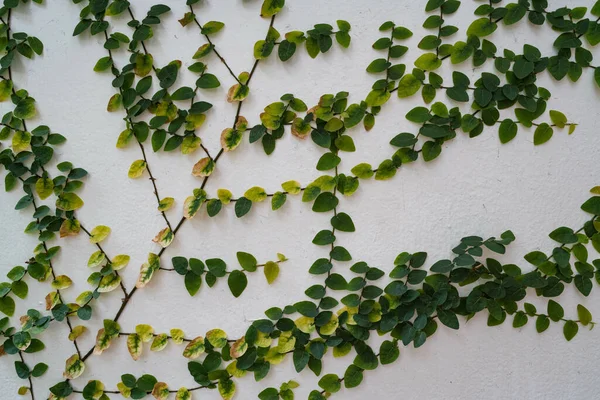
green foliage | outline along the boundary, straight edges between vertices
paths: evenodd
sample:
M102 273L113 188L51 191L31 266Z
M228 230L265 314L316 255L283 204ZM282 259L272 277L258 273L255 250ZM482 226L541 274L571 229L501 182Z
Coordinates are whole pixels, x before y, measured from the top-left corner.
M472 139L484 133L486 127L497 126L501 144L509 143L520 133L531 131L533 145L542 145L565 127L571 135L577 126L558 110L546 110L552 94L538 84L538 75L546 71L556 80L578 81L586 70L600 87L600 71L588 46L600 44L600 1L591 6L589 18L585 7L548 9L546 2L500 4L497 0L479 6L460 41L454 38L460 29L445 22L462 4L456 0L428 0L425 5L427 34L419 40L413 68L398 61L410 50L405 45L413 32L388 20L379 27L382 36L371 45L378 55L365 69L378 78L365 98L351 103L348 91L322 95L312 108L289 92L265 107L252 126L241 113L256 67L276 50L279 60L288 63L302 46L312 59L331 50L334 40L344 49L351 45L350 22L316 23L312 29L281 34L275 27L276 16L285 10L285 0L263 0L259 15L271 20L264 38L255 43L251 68L236 75L220 52L216 38L226 27L222 21L199 21L194 8L199 0L186 0L189 10L179 21L183 27L191 26L204 42L193 55L188 70L198 76L194 86L177 86L182 60L156 60L148 50L170 8L161 4L151 6L142 20L135 19L129 0L73 0L84 5L72 36L98 36L106 53L93 66L94 72L111 74L114 91L106 111L119 113L125 122L115 147L124 148L135 142L141 153L127 171L132 180L148 175L164 225L154 239L161 251L149 254L134 289L127 289L118 272L130 262L126 254L109 257L103 246L110 243L110 228L101 224L88 231L77 216L85 201L78 195L88 171L65 161L56 164L58 174L51 175L56 150L67 139L46 126L26 127L38 114L36 99L11 79L14 57L34 58L45 51L40 39L11 29L11 12L26 1L6 0L1 10L0 43L4 53L0 61L0 101L11 101L15 107L2 118L0 140L8 145L0 153L7 191L22 187L23 193L14 208L32 216L24 232L37 235L39 244L24 265L12 268L0 286L0 327L3 353L20 356L14 363L17 376L29 383L18 391L33 396L33 381L49 369L43 361L30 367L24 355L43 351L42 333L52 325L66 321L75 353L65 361L64 380L49 388L55 399L81 394L84 399L105 399L116 391L126 397L189 400L196 389L214 389L226 400L237 394L236 380L251 371L258 382L290 353L297 373L307 368L321 378L308 399L324 399L342 390L360 386L366 373L400 358L400 346L422 347L441 326L465 330L463 322L483 312L490 327L500 325L512 317L512 326L519 329L533 320L540 333L559 323L566 341L574 340L581 327L595 327L591 312L579 303L576 318L559 303L559 297L570 283L584 296L590 296L594 280L600 282L600 260L590 260L589 246L600 252L600 187L592 188L593 196L580 207L590 218L581 228L559 227L548 234L557 246L546 253L538 250L525 254L529 269L495 260L515 238L510 230L497 237L464 236L448 258L428 262L427 252L400 253L387 273L362 261L352 263L352 254L337 238L360 229L351 216L340 210L340 199L353 196L364 179L387 180L395 177L398 169L435 160L461 131ZM158 334L151 325L137 325L134 332L123 331L117 321L138 289L151 290L153 276L171 271L181 275L185 288L192 297L205 285L212 288L224 279L234 298L241 297L259 268L269 285L276 281L287 258L278 252L276 260L259 263L254 255L240 250L235 254L240 268L230 268L222 258L171 257L172 268L163 257L184 223L204 211L213 218L230 206L240 219L269 199L274 212L284 207L289 197L298 196L314 212L327 215L330 226L317 230L312 242L327 249L328 257L315 260L308 271L321 280L305 290L306 299L267 310L264 319L253 320L242 337L230 339L222 329L212 329L203 336L188 337L178 328ZM205 188L223 154L238 149L247 133L249 144L258 142L269 156L288 130L297 139L309 138L321 153L315 169L323 174L304 185L294 180L283 182L280 190L272 193L257 185L237 197L225 188L213 195ZM181 354L189 360L188 371L198 386L172 389L152 375L123 375L115 391L97 380L90 381L79 391L76 381L85 369L88 356L106 351L120 337L126 337L125 344L134 361L143 356L145 342L154 353L170 345L186 344ZM414 132L402 132L391 138L394 153L373 167L364 162L345 172L344 154L357 151L352 129L371 130L382 107L389 102L394 91L400 99L420 94L424 104L406 111L405 120L415 124ZM176 199L161 196L145 150L149 142L154 152L180 150L183 156L204 152L191 171L201 182L183 202L183 218L173 224L168 214ZM233 122L221 133L221 149L214 156L202 145L203 125L213 104L196 99L204 90L218 89L225 80L210 72L211 53L224 64L235 84L228 89L227 101L238 104ZM79 294L74 303L65 303L62 293L74 284L68 276L59 274L53 262L61 247L49 245L56 236L67 238L84 232L93 248L88 263L90 289ZM499 51L492 41L502 26L517 24L526 17L532 25L550 24L555 54L544 54L533 45ZM72 322L92 319L96 299L113 290L122 290L123 301L113 320L106 319L90 352L81 352L76 340L88 329ZM31 279L50 282L45 311L29 309L18 327L10 324L19 300L28 297ZM489 62L494 66L472 77L454 70L448 83L435 71L471 60L474 68ZM327 351L338 357L354 354L343 376L322 372ZM259 399L294 399L295 380L261 390ZM534 294L548 299L544 314L524 299ZM116 32L111 24L114 16L126 19L131 33ZM378 350L372 348L368 338L375 333L385 336ZM345 265L355 275L350 278L335 271ZM121 66L114 56L118 51L130 57ZM438 91L443 91L453 102L436 101Z

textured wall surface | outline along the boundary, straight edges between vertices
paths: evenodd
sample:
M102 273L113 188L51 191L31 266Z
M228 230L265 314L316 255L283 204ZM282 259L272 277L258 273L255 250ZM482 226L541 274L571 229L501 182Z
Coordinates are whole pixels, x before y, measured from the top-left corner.
M398 252L429 251L430 259L447 258L461 237L469 235L494 236L510 228L518 238L499 259L529 268L522 255L537 249L548 252L554 247L547 234L558 226L580 227L588 217L579 209L592 186L600 184L598 161L600 153L600 94L587 70L578 83L556 82L543 73L540 84L553 92L548 109L559 109L579 125L573 136L558 130L550 142L533 147L533 131L522 128L514 141L501 146L494 126L473 140L462 134L446 144L440 157L427 165L421 161L401 169L393 181L365 181L354 196L342 199L338 209L352 215L358 232L337 236L354 257L389 272ZM109 254L130 253L133 262L123 272L126 287L132 288L148 252L158 250L150 240L163 226L148 179L128 180L127 171L131 162L140 158L138 147L115 149L117 135L125 128L121 113L106 113L106 103L114 92L109 74L93 73L94 63L106 54L98 37L71 37L80 8L66 0L48 0L45 5L28 7L14 15L14 28L42 38L46 53L32 62L19 60L13 75L18 86L27 88L38 103L38 121L69 138L56 155L90 171L81 195L86 204L78 215L88 227L103 224L113 229L104 246ZM402 349L399 361L365 374L365 382L357 389L341 391L338 398L464 399L598 399L599 332L583 329L571 343L562 338L562 326L555 324L539 336L532 323L514 330L509 323L489 329L482 314L453 331L444 327L420 349ZM288 256L277 282L269 287L260 274L250 274L247 291L236 301L223 281L210 290L205 285L193 299L186 292L180 275L159 272L150 285L136 294L120 320L123 330L132 331L137 323L149 323L159 332L179 326L191 337L218 326L235 338L243 334L249 322L261 318L265 309L302 300L304 289L320 280L307 272L312 262L327 252L310 243L316 232L327 227L330 216L312 213L310 206L291 196L282 210L273 213L268 202L253 206L252 212L240 221L229 206L212 220L204 215L186 223L162 261L168 265L173 255L203 258L219 257L236 266L235 251L250 251L260 260L272 259L278 251ZM349 91L351 103L365 98L375 78L364 71L370 61L380 56L370 45L381 35L376 28L387 19L410 28L415 34L407 43L412 49L402 61L410 67L420 52L415 46L427 32L420 26L425 19L424 1L372 0L291 0L274 24L280 32L309 29L315 23L345 19L352 24L350 49L333 48L313 61L303 50L283 65L275 56L260 64L242 113L253 126L264 106L291 92L311 106L322 94ZM259 145L249 145L246 138L239 149L223 156L206 189L211 194L224 187L239 195L254 184L276 192L281 182L294 179L307 184L320 174L313 168L323 151L309 140L303 142L287 133L272 156L266 156ZM235 72L251 69L253 42L263 38L269 22L259 17L260 0L207 0L196 10L201 21L222 20L227 27L213 39ZM174 388L193 384L180 348L170 344L162 353L146 353L134 363L122 338L100 357L90 357L85 374L75 383L80 390L88 379L100 379L113 389L123 373L151 373ZM376 165L394 152L388 141L398 133L416 131L416 126L403 118L407 111L422 103L419 96L404 102L393 97L383 110L371 132L353 131L358 152L345 154L340 169L347 171L361 161ZM177 21L186 12L185 0L161 0L173 8L147 45L159 66L178 58L187 67L197 47L204 43L195 27L182 28ZM0 272L4 273L29 258L37 239L21 233L29 221L30 211L13 211L20 192L0 193ZM201 154L186 155L163 153L148 155L161 195L175 197L177 206L169 212L172 220L180 219L183 200L201 182L189 173ZM225 102L226 89L234 83L223 65L211 54L208 67L222 82L221 88L202 92L201 98L214 104L200 133L206 147L217 153L221 129L231 126L236 106ZM88 287L86 262L93 249L84 235L59 241L63 247L54 265L59 274L69 274L76 284L64 293L69 300ZM36 382L36 396L47 398L46 388L60 380L65 359L73 353L64 323L43 333L49 348L38 355L52 368ZM253 399L261 389L295 378L301 385L295 393L304 399L319 381L308 369L297 375L289 358L258 384L249 376L238 381L238 399ZM491 37L500 49L507 47L519 51L524 43L536 44L543 54L553 54L550 28L534 28L524 21L512 27L501 26ZM103 318L112 318L122 299L118 290L96 302L89 331L80 341L85 349L92 345ZM587 299L570 287L561 298L568 316L575 317L578 302L600 317L597 290ZM10 356L0 359L0 399L13 399L19 385ZM461 40L479 2L467 1L447 21L462 28L451 40ZM27 301L17 301L17 316L31 307L42 308L48 283L32 283ZM323 372L342 374L351 357L325 360ZM134 12L141 17L155 0L134 0ZM194 77L184 68L177 85L193 85ZM458 68L471 76L481 73L468 62ZM336 271L350 276L348 263L336 265ZM593 1L562 1L555 3L592 5ZM219 398L213 390L197 398ZM122 19L118 29L131 33ZM533 303L545 308L545 302L532 298ZM442 67L441 72L448 80L451 72Z

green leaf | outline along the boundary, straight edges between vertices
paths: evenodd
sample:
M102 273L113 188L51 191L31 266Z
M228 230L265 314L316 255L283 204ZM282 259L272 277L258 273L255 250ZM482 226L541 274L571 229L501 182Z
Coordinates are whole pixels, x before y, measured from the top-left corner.
M335 195L329 192L325 192L320 194L319 194L314 203L312 209L315 212L327 212L335 209L339 202L339 201Z
M271 17L281 11L285 4L285 0L264 0L264 1L261 8L261 16L264 17Z
M278 50L278 55L281 61L285 62L286 61L290 59L294 54L296 50L297 46L296 44L287 40L283 40L279 45Z
M596 215L600 215L600 196L594 196L586 201L581 207L582 210L588 213L590 213Z
M592 322L592 315L588 309L583 306L584 305L578 304L577 309L579 321L582 325L586 326Z
M518 127L516 123L510 119L506 119L501 122L499 129L499 137L502 144L507 143L516 137L518 129Z
M82 207L84 203L75 193L63 193L57 198L56 203L56 207L64 211L73 211L78 209Z
M44 363L39 363L34 366L34 367L31 374L32 374L32 376L37 378L38 377L42 376L47 370L48 369L48 365Z
M549 327L550 321L545 315L540 315L536 320L536 329L538 333L542 333L543 332Z
M224 23L217 21L209 21L202 26L201 33L203 35L211 35L216 33L220 31L225 25Z
M319 380L318 385L325 391L330 393L334 393L338 392L341 388L341 384L340 380L338 376L334 374L326 374Z
M0 312L1 312L10 317L14 315L15 307L15 303L13 298L9 296L3 296L5 297L0 297Z
M29 368L24 362L20 361L15 361L14 363L16 372L18 377L22 379L26 379L30 377L30 372Z
M236 256L240 265L243 269L247 271L252 272L256 271L257 267L257 261L255 257L251 254L244 252L237 252Z
M442 62L440 58L434 53L425 53L416 59L414 63L417 68L427 71L431 71L435 70L441 66Z
M396 341L392 342L393 341L385 340L381 345L379 353L380 360L382 365L390 364L397 360L399 356L400 352Z
M235 207L235 213L238 218L240 218L247 214L250 210L252 206L252 201L244 197L240 197L236 202Z
M354 232L355 228L354 224L351 218L348 214L344 213L339 213L331 218L331 225L336 229L343 232Z
M268 283L271 284L275 281L279 274L280 270L280 269L279 265L275 262L270 261L265 264L264 270L264 274L266 278Z
M564 326L563 329L563 333L566 340L569 341L573 339L576 335L578 332L578 325L576 322L572 321L567 321Z
M377 368L378 364L378 360L372 349L368 346L365 345L363 349L360 350L355 358L353 363L358 367L364 370L373 370Z
M196 86L199 88L203 89L207 89L216 88L220 86L220 83L218 79L215 75L211 74L203 74L196 82Z
M346 370L344 376L344 384L346 388L353 388L359 386L363 379L363 370L355 365L350 365Z
M185 287L188 292L191 295L189 296L193 296L197 293L201 286L202 281L202 277L191 271L188 271L185 275L184 281Z
M442 323L450 328L455 329L459 329L459 322L457 317L455 313L451 311L445 310L438 308L438 310L437 314L439 319Z
M560 321L564 316L564 310L562 306L555 301L553 300L549 300L547 308L548 316L555 322Z
M429 121L432 117L432 116L427 108L423 107L416 107L409 111L406 115L406 119L412 122L419 123L423 123Z
M553 133L553 129L547 123L543 123L538 126L537 127L534 133L534 145L540 145L547 142L552 137Z
M229 275L228 281L228 285L232 293L236 298L240 296L245 289L247 285L248 281L245 273L239 270L233 270Z
M489 18L483 17L485 18L480 18L472 22L467 30L467 35L474 35L480 37L488 36L494 32L498 25Z
M409 97L415 94L421 87L421 81L412 74L405 74L401 79L398 84L398 88L397 92L399 98L404 98Z
M171 99L177 101L184 100L188 100L194 97L195 95L194 91L192 88L188 87L182 87L178 89L171 95Z

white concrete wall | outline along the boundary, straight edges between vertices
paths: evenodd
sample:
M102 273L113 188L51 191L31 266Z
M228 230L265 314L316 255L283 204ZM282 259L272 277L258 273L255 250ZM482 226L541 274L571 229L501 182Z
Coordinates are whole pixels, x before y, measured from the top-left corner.
M364 182L354 197L342 199L339 209L352 215L358 232L338 235L338 241L358 259L389 272L399 251L428 251L432 259L448 256L461 237L468 235L493 236L511 228L517 238L502 260L528 267L522 256L535 249L550 252L553 244L546 234L558 226L580 227L587 217L579 208L591 187L598 184L600 90L593 85L591 71L586 71L578 83L556 82L543 73L539 82L553 93L548 109L559 109L579 125L573 136L558 130L548 144L533 147L533 131L521 130L512 143L500 145L496 128L488 128L479 138L469 139L463 134L445 145L441 157L430 164L419 162L401 170L391 182ZM109 255L130 254L133 260L123 274L127 288L132 288L147 253L158 249L150 240L163 226L148 179L128 180L129 163L141 157L136 146L120 151L114 145L124 126L121 113L106 113L106 104L113 91L110 75L91 71L97 59L106 55L99 37L70 37L81 9L69 1L52 0L41 6L31 5L14 14L14 29L40 37L46 46L44 56L15 63L14 79L18 88L26 88L37 101L39 120L70 140L57 150L57 159L71 161L91 172L81 193L86 205L78 214L88 228L104 223L114 230L104 245ZM545 334L537 334L532 323L515 331L509 323L489 329L481 314L455 332L443 327L423 348L403 350L398 362L365 374L365 382L357 389L342 391L338 398L464 399L596 399L600 348L597 331L584 330L569 344L562 338L562 326L553 324ZM185 225L163 259L168 266L173 255L202 258L221 257L236 266L235 251L247 251L266 261L280 251L289 257L276 283L269 287L260 274L250 275L247 291L236 301L223 281L210 290L205 284L193 299L184 290L182 276L159 272L150 285L136 294L121 319L123 330L132 331L137 323L150 323L158 333L179 326L191 337L218 326L234 337L243 334L249 322L262 317L264 309L304 299L304 289L321 280L307 273L310 264L326 252L310 243L315 233L328 227L330 216L312 213L310 206L291 196L282 211L272 212L267 202L254 206L250 214L239 221L229 206L214 219L202 216ZM366 65L381 54L370 47L380 35L377 27L387 19L410 28L416 34L407 43L412 49L403 60L410 67L421 51L415 47L426 31L420 26L425 19L424 1L291 0L274 24L280 32L309 29L313 24L344 19L352 23L352 45L347 51L334 44L332 51L312 61L303 50L285 65L274 56L260 63L242 114L254 125L263 107L289 92L313 105L321 94L349 90L351 101L363 100L375 78L365 72ZM259 145L248 145L247 138L237 151L224 155L206 189L213 195L223 186L238 195L256 184L274 192L281 182L294 178L306 184L320 174L313 168L323 151L308 140L303 143L287 133L272 156L266 156ZM222 20L227 27L213 39L236 73L251 68L253 42L263 38L269 22L259 17L260 0L210 0L196 10L201 21ZM146 352L137 363L128 355L123 338L100 357L90 357L85 374L74 383L80 390L89 379L100 379L113 389L123 373L151 373L174 388L193 383L179 349L171 345L161 353ZM403 118L406 112L422 102L418 95L406 102L393 98L383 109L372 132L353 132L358 152L344 155L340 169L347 171L360 161L376 164L394 152L388 141L399 132L416 130L416 126ZM182 28L177 21L187 10L183 0L162 0L173 9L147 45L159 66L178 58L187 66L198 46L204 43L195 27ZM30 220L31 210L13 211L21 192L1 193L0 272L24 262L31 254L37 238L20 233ZM187 155L163 153L148 155L161 195L176 197L177 205L169 214L172 221L180 219L183 200L201 182L189 173L201 154ZM236 106L224 101L227 89L234 83L222 64L212 55L207 63L223 84L218 90L200 92L203 99L214 104L202 132L203 143L216 154L221 130L231 125ZM51 367L44 377L35 380L36 396L46 399L48 387L60 380L65 359L73 353L65 324L57 324L42 335L49 348L27 362L44 361ZM94 249L83 235L58 242L63 248L55 263L57 273L70 275L76 284L63 292L69 300L88 287L86 261ZM249 376L239 381L237 399L253 399L262 389L295 378L301 385L295 393L304 399L319 381L309 370L296 374L289 358L258 384ZM553 33L548 27L534 28L524 21L510 28L500 27L491 38L501 48L520 50L525 42L538 46L546 56L552 54ZM121 300L117 290L96 303L90 330L80 341L84 349L90 348L103 318L112 318ZM20 384L10 357L0 359L0 399L13 399ZM596 316L600 315L597 290L587 299L569 287L561 298L568 316L576 317L576 304L582 303ZM479 2L465 1L457 13L446 20L462 29L451 40L461 40ZM17 316L31 307L41 308L49 285L33 283L27 301L18 301ZM342 374L351 358L326 358L323 371ZM155 0L136 0L133 9L140 19ZM193 85L193 75L184 69L177 85ZM468 62L459 69L474 76L481 72ZM553 3L591 5L593 1L552 1ZM215 390L194 398L219 398ZM346 273L349 266L339 263L335 271ZM545 300L534 298L530 301L545 307ZM441 68L448 80L452 72ZM122 22L119 30L131 32Z

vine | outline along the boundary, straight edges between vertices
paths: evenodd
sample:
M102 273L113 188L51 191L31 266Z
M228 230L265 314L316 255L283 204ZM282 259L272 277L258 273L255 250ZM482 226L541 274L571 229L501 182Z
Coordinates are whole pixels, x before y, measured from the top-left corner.
M557 244L550 252L532 251L524 256L530 268L504 263L485 254L503 254L515 238L511 230L491 238L463 237L449 258L428 262L426 251L399 253L384 283L385 271L358 260L338 241L337 234L357 231L351 216L341 209L339 198L353 196L364 179L387 180L420 159L431 163L462 130L472 139L484 133L486 127L497 126L500 143L511 142L522 129L533 128L533 145L546 144L558 128L573 133L577 125L561 112L551 109L545 117L551 91L537 85L537 76L547 71L554 79L578 81L588 69L600 88L600 66L593 66L593 54L585 47L600 44L600 0L590 7L565 7L550 11L546 0L521 1L502 5L496 0L479 5L462 41L452 39L460 30L444 19L460 10L459 0L427 0L424 28L432 31L417 46L421 52L410 71L400 60L411 49L401 44L414 33L390 20L378 27L382 35L371 47L383 55L370 63L365 71L378 77L364 100L349 105L350 93L323 94L313 108L289 92L267 105L252 126L242 114L244 101L251 93L251 82L261 62L275 52L281 62L288 62L302 45L312 59L330 50L335 40L343 49L351 45L351 24L339 19L335 25L320 23L305 31L294 30L281 35L274 24L286 0L263 0L259 14L269 23L264 38L255 42L251 69L235 74L218 44L218 34L226 25L219 21L201 21L196 12L199 0L186 0L189 9L179 21L184 29L196 29L204 42L194 54L188 70L198 76L194 87L174 87L184 64L178 59L162 65L149 51L156 27L171 11L167 5L153 5L142 20L137 20L129 0L72 0L83 5L73 36L100 35L107 55L96 61L94 72L110 71L115 94L108 100L108 112L123 112L124 130L118 135L116 148L138 145L142 157L131 164L127 175L134 180L148 175L159 213L166 226L152 239L161 249L148 255L135 286L128 290L118 271L129 264L129 255L110 257L100 243L112 232L106 225L87 230L76 213L85 204L77 194L88 172L67 161L55 163L53 150L67 139L43 124L29 130L27 124L37 116L35 99L13 79L12 67L15 57L35 58L45 50L40 39L12 29L11 18L14 8L29 7L26 0L5 0L0 10L0 101L10 100L15 108L1 118L0 142L11 144L0 152L0 163L6 168L5 187L8 192L20 184L24 194L14 209L34 211L25 232L38 235L39 243L28 260L7 272L8 282L0 283L0 333L4 338L0 354L17 355L16 375L27 382L18 392L35 399L34 381L49 369L44 362L30 367L24 355L44 350L41 334L53 324L66 322L75 353L65 360L64 380L49 388L51 400L79 396L85 399L107 399L114 393L128 398L191 399L195 391L216 389L224 400L234 398L237 380L251 372L258 382L290 354L297 373L309 368L320 380L308 399L318 400L360 385L366 372L399 359L401 346L422 347L441 325L458 330L463 320L487 311L487 325L498 326L510 318L515 329L534 319L539 334L559 323L568 342L584 327L595 327L591 313L581 304L569 314L557 300L570 283L584 296L590 296L594 279L600 283L600 263L587 249L600 252L600 187L591 188L593 196L580 207L590 218L577 229L559 227L548 235ZM199 214L204 206L209 219L231 204L238 219L248 214L256 204L270 199L273 212L282 209L289 196L296 196L330 221L311 241L329 254L314 261L307 271L323 280L305 290L305 299L265 310L265 318L250 323L241 337L231 338L219 327L191 336L176 328L160 333L147 323L124 330L119 322L132 297L159 273L177 272L191 297L198 293L204 281L211 288L224 277L233 296L240 297L248 285L248 275L261 269L269 285L275 282L287 257L278 252L274 261L261 261L243 250L236 253L240 268L231 268L220 258L209 258L163 257L185 222ZM323 152L315 168L322 174L310 182L286 181L274 192L255 185L236 198L229 189L208 190L207 185L223 154L237 149L247 135L249 144L260 142L266 155L272 154L288 130L296 139L311 139ZM122 374L121 381L108 388L98 379L76 386L89 358L105 352L122 337L133 360L139 360L148 342L151 353L179 344L196 386L173 389L152 375ZM379 113L392 97L409 98L420 92L424 105L409 110L404 117L416 125L416 133L402 132L390 139L395 152L376 166L363 162L344 172L343 154L357 150L351 134L361 125L367 131L373 128ZM160 196L158 179L152 172L148 138L153 152L180 150L185 157L204 152L191 171L200 183L182 203L183 216L172 225L174 198ZM57 272L54 259L61 246L53 246L57 231L61 238L79 235L83 231L95 249L88 260L90 289L79 294L72 304L64 296L73 281ZM221 146L214 157L202 142L202 129L213 105L200 99L204 91L221 87L221 80L209 71L211 55L224 65L232 81L226 100L234 105L233 122L221 132ZM532 25L551 25L555 54L543 55L534 45L525 44L522 49L499 49L487 38L502 25L514 25L526 17ZM88 330L73 320L91 320L94 300L119 288L124 298L112 319L105 319L93 347L84 352L76 340ZM29 289L27 279L51 282L45 310L30 309L17 326L10 325L16 298L26 299ZM475 68L493 62L494 72L477 72L474 78L453 69L451 85L435 72L446 63L449 67L471 60ZM261 391L261 400L293 399L298 383L292 380ZM338 358L353 354L343 376L323 372L326 352ZM114 16L129 16L130 34L119 32L111 22ZM546 310L539 310L525 299L530 296L548 298ZM377 350L368 342L373 332L386 338ZM119 68L115 53L129 52L128 62ZM348 280L336 270L349 264L354 277ZM441 91L453 102L435 101ZM41 202L54 197L55 209ZM501 111L514 113L514 117L501 116ZM339 301L333 292L345 293Z

